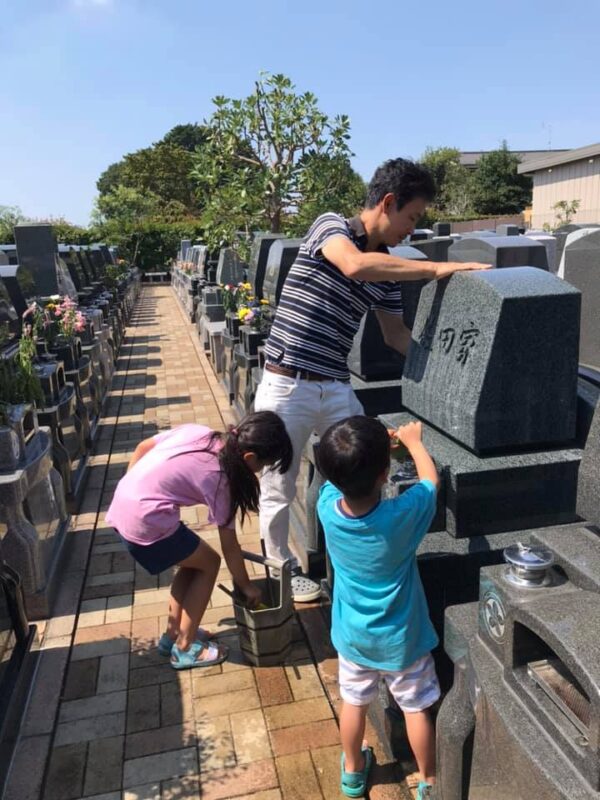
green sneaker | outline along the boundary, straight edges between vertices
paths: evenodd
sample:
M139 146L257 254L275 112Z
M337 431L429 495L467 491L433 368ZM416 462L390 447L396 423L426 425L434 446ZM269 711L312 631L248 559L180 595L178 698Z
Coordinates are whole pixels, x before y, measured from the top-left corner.
M417 800L432 800L433 796L433 785L428 783L424 781L420 781L417 788Z

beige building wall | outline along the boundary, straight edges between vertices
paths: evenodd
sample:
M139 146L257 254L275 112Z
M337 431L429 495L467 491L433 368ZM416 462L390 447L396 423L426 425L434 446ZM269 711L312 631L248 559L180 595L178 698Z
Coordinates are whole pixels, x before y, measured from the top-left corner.
M579 210L572 221L579 224L592 222L600 223L600 155L593 158L585 159L542 169L533 173L533 210L531 223L533 228L542 228L545 223L554 228L556 221L556 212L552 209L556 203L563 200L569 201L580 200Z

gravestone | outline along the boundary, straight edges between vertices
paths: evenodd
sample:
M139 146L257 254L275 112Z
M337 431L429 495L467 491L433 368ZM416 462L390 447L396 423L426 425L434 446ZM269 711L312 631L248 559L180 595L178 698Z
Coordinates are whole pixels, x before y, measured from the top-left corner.
M69 271L70 276L79 295L86 291L90 292L92 287L87 284L87 277L83 270L81 263L73 247L69 245L59 245L58 248L60 258L66 265Z
M77 300L77 292L66 266L58 256L56 239L51 225L43 224L27 224L16 225L14 229L19 262L18 280L27 299L37 296L64 295L69 295L72 299Z
M597 389L595 395L596 405L585 444L579 473L577 501L577 511L583 518L588 520L600 529L600 401L599 397L600 393Z
M500 236L519 236L519 226L514 224L501 224L496 226L496 233Z
M509 447L530 446L570 441L575 437L577 377L577 360L581 296L579 291L547 272L529 267L455 274L450 279L430 284L423 289L403 378L403 402L408 409L477 453Z
M470 235L456 242L448 249L448 260L460 262L476 262L489 264L497 268L524 266L536 267L547 270L548 264L546 250L543 244L522 236L490 236L479 237Z
M579 358L581 363L600 369L600 230L596 228L589 228L569 235L563 254L558 275L582 292L581 327Z
M415 242L413 246L422 253L423 253L427 260L438 263L442 262L446 262L450 260L448 255L449 249L460 237L446 235L448 236L435 236L429 239Z
M351 373L367 381L376 381L397 379L401 378L405 359L400 353L385 344L382 332L374 310L368 310L361 320L360 325L354 337L352 348L348 356L348 366ZM414 321L421 291L427 280L401 281L403 312L403 319L408 328L412 328ZM402 245L390 250L390 254L410 260L421 261L428 259L417 247Z
M245 280L247 265L241 259L234 249L228 247L220 250L218 263L216 273L216 282L221 285L230 284L237 284Z
M415 229L409 236L409 240L412 245L413 242L425 240L432 237L433 233L432 229Z
M8 259L8 263L11 265L15 265L18 264L18 257L17 252L16 245L12 244L0 244L0 251L5 254Z
M263 285L263 296L273 309L277 306L286 277L296 258L303 239L279 239L273 242L269 250Z
M436 222L433 226L433 233L434 237L443 237L450 236L451 232L451 223L445 222Z
M263 296L263 285L269 251L272 243L278 239L284 238L283 234L267 233L260 233L255 235L252 246L248 271L248 280L252 285L255 296L260 300Z
M192 243L190 239L182 239L180 242L180 261L187 261L187 257L188 251L191 247Z
M524 235L529 238L542 243L546 249L549 270L554 274L556 274L558 270L557 249L557 241L556 237L542 230L527 230Z

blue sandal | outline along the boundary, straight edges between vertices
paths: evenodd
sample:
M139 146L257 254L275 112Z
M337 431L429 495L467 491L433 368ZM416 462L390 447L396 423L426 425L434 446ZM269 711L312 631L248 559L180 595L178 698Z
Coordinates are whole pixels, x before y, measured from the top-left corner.
M171 655L172 648L175 643L166 632L161 635L157 648L158 652L161 656L168 657ZM195 638L199 641L206 642L210 641L215 638L215 635L204 629L199 627Z
M195 641L187 651L181 650L174 644L171 651L171 666L175 669L203 668L215 666L225 661L228 656L228 650L223 646L207 642ZM198 658L204 650L209 650L209 658Z
M362 751L365 763L362 771L358 772L345 772L345 757L343 752L341 755L341 791L346 797L357 798L362 797L366 794L368 777L372 764L372 748L363 746Z

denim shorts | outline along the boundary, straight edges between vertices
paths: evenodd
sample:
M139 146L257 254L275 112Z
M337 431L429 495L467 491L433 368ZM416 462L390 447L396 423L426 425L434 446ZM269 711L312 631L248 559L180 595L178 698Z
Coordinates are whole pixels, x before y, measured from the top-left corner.
M201 540L199 536L187 527L184 523L180 522L179 526L173 534L148 545L141 545L122 538L127 548L136 561L150 574L155 575L160 573L188 558L197 548Z

